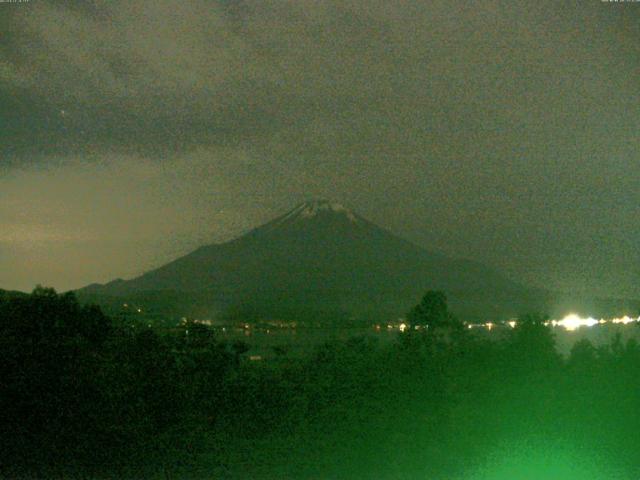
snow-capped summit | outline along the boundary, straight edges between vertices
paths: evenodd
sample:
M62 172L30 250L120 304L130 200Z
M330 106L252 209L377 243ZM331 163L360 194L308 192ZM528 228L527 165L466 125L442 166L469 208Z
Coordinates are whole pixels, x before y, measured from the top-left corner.
M348 220L354 223L358 222L356 215L350 210L345 207L341 204L321 199L317 199L304 202L286 214L281 219L282 222L300 219L310 219L324 213L332 213L345 216Z

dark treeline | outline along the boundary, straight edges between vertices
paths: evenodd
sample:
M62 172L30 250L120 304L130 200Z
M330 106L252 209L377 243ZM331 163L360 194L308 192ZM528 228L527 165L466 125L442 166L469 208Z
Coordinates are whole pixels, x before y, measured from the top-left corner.
M37 288L31 295L0 297L0 472L4 478L208 478L251 479L372 478L387 479L637 478L640 467L640 377L640 348L633 340L623 345L618 338L599 349L585 341L577 343L566 360L556 353L552 334L540 317L526 316L501 339L472 335L447 311L445 296L433 291L408 316L413 325L430 327L403 333L392 345L379 345L374 338L364 337L319 346L305 358L289 358L283 352L268 361L252 362L245 358L246 345L221 343L205 325L192 324L161 331L107 317L96 307L80 305L72 294L59 295L51 289Z

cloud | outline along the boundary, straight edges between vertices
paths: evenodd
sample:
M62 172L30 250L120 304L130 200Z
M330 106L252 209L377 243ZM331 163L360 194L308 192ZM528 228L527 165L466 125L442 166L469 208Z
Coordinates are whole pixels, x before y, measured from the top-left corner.
M20 91L35 120L22 125L23 135L36 137L35 149L56 150L108 148L136 148L139 153L171 151L231 142L265 142L280 131L291 131L288 146L299 149L310 136L319 144L323 132L338 124L344 135L338 139L337 148L364 150L352 138L382 137L390 152L413 147L413 153L427 150L435 137L442 143L477 147L477 140L502 143L507 135L546 136L552 127L562 133L568 121L589 125L638 94L629 80L639 61L632 31L616 30L609 5L560 7L551 1L531 4L486 2L471 6L463 2L434 2L418 5L365 0L345 2L286 1L242 2L144 0L139 2L54 3L38 1L14 14L9 59L0 69L5 90ZM45 106L38 109L28 106L35 98ZM613 92L613 105L600 103Z
M0 183L14 203L11 209L0 209L0 222L14 237L53 238L67 231L68 244L97 236L116 243L125 237L141 243L157 237L173 238L181 247L155 246L152 253L158 261L200 242L239 232L309 194L336 197L376 220L422 243L458 256L472 256L536 278L548 260L565 266L565 279L576 262L599 264L599 272L629 256L637 219L640 138L636 126L640 113L637 73L640 63L638 10L633 4L533 2L386 2L379 0L264 0L118 1L31 2L11 7L0 3L0 25L5 33L0 53ZM601 239L610 254L589 260ZM123 270L131 273L152 264L150 257ZM44 215L37 206L57 209Z

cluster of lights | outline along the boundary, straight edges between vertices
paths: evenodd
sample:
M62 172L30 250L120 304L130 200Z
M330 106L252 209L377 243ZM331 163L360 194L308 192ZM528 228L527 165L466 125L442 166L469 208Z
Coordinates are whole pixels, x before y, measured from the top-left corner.
M138 313L142 313L142 309L138 307L131 307ZM130 305L126 303L124 303L123 306L123 308L127 309L130 308Z
M573 331L581 327L590 327L609 323L614 324L621 324L626 325L630 323L638 322L640 321L640 317L636 318L632 318L626 315L622 317L609 319L600 319L598 320L592 317L582 318L575 314L571 314L558 321L551 321L546 323L547 325L558 326L562 327L569 331Z
M620 324L625 325L636 322L640 322L640 317L636 318L633 318L626 315L622 317L609 319L596 319L592 317L583 318L577 315L572 313L559 320L551 320L544 322L544 326L561 327L568 331L574 331L582 327L592 327L596 325L610 324ZM467 328L483 328L490 331L497 325L492 322L485 322L487 323L469 324L468 323ZM517 320L511 320L505 324L514 329L517 324Z
M386 329L389 331L395 330L399 330L400 332L404 332L412 328L416 330L420 329L420 327L416 325L417 326L411 326L404 322L400 322L402 323L394 324L390 323L386 325ZM377 331L375 332L380 332L383 327L384 329L384 324L383 326L376 324L373 328Z
M591 327L600 323L600 321L593 318L592 317L582 318L575 314L569 314L561 320L554 320L545 322L545 325L550 325L554 327L560 326L564 328L568 331L573 331L581 327ZM604 324L605 322L603 319L602 321Z

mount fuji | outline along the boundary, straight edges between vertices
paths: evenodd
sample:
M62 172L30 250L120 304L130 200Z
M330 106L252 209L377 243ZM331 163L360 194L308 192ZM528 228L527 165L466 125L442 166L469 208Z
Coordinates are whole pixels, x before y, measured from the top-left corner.
M111 302L115 304L127 301L153 305L162 314L244 318L249 320L284 319L314 322L337 322L394 319L405 314L427 289L444 290L448 295L452 309L464 319L505 318L531 309L532 301L539 298L542 291L529 288L512 281L489 267L469 260L454 259L438 253L428 251L374 224L340 204L326 201L309 201L231 241L204 246L165 265L130 280L116 280L103 285L93 284L78 291L79 295L102 304Z

